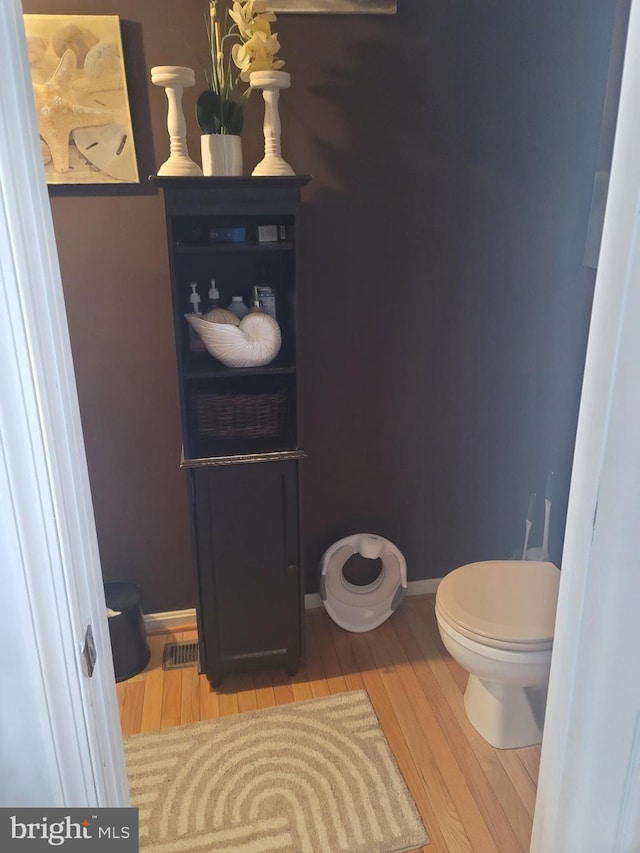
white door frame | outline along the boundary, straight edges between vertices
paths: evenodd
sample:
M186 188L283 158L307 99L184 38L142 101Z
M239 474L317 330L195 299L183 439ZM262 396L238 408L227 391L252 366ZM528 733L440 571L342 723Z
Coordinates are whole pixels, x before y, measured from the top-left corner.
M0 747L3 782L0 786L0 806L123 806L129 803L104 595L61 280L34 107L20 0L2 0L0 7L0 53L4 56L0 106L0 559L4 594L0 630L3 652L0 662ZM98 661L91 679L86 673L81 653L87 625L92 625Z
M555 638L531 850L535 853L597 852L630 853L640 849L640 672L637 661L637 630L640 599L640 55L640 4L633 0L630 17L609 190L595 290L569 498Z

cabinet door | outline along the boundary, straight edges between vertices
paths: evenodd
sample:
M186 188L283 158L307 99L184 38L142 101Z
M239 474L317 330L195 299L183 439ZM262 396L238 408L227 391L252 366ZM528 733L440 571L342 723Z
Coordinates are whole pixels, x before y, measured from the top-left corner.
M194 469L197 564L200 586L200 628L203 636L204 668L213 683L217 684L222 672L264 664L283 664L291 674L297 669L302 653L302 595L299 562L297 463L292 460L213 466Z

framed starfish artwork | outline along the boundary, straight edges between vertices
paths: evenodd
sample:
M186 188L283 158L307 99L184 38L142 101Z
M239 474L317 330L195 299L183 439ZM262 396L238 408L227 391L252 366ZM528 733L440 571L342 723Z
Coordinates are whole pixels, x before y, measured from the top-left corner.
M48 184L94 184L139 183L139 178L123 57L119 17L106 15L24 15L24 21L44 167Z

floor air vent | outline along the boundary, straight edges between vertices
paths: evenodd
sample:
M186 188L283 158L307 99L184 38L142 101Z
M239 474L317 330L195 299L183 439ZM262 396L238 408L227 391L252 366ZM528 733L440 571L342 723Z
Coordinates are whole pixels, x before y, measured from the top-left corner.
M165 646L162 666L163 670L170 670L198 665L199 659L198 642L182 642L170 643Z

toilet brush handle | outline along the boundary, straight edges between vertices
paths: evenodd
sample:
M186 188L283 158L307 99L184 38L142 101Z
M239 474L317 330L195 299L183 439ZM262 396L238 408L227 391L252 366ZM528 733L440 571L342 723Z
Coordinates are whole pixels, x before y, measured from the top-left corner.
M532 523L527 519L525 523L525 537L523 547L522 560L526 560L526 554L528 547L529 536L531 531Z
M545 500L547 500L551 503L553 495L554 471L548 471L545 492Z
M551 501L545 497L545 508L544 521L543 534L542 549L544 554L548 556L548 545L549 529L551 506Z
M547 559L549 554L548 547L549 531L553 489L554 471L548 471L545 493L545 502L543 535L542 550Z
M535 505L536 493L531 493L530 496L525 525L525 537L523 547L522 560L526 560L526 554L528 547L530 532L533 525L533 518Z

